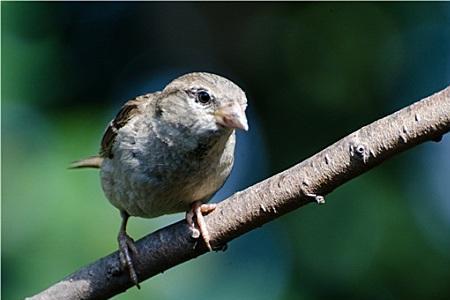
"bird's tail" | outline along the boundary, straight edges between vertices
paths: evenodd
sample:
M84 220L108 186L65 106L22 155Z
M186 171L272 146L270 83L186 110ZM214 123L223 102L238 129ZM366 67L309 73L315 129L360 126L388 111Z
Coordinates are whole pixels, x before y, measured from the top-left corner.
M72 162L69 166L69 169L90 168L100 168L101 165L103 161L103 158L99 156L92 156L76 161Z

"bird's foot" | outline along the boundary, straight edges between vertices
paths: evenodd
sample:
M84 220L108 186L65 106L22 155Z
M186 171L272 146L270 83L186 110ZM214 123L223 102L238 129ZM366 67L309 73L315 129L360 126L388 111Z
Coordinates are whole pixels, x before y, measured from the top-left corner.
M306 193L305 195L308 197L312 198L319 204L325 204L325 198L323 196L312 193Z
M198 239L201 235L203 240L209 251L213 250L210 243L210 237L205 220L204 219L204 215L206 215L213 211L216 208L217 204L204 204L199 201L197 201L192 204L191 210L186 213L186 220L192 231L191 237ZM195 222L198 226L198 230L196 227ZM195 221L193 220L195 216Z
M120 230L118 237L120 259L122 267L129 270L131 280L138 289L140 289L140 286L138 280L137 274L134 267L133 262L131 255L138 256L138 251L134 243L134 241L124 230Z

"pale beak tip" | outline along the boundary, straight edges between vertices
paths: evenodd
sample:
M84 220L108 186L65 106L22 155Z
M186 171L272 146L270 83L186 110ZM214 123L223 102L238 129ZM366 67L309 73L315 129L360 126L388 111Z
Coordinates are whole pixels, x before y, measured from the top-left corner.
M247 120L245 116L235 116L231 117L224 117L218 122L221 124L227 127L235 129L240 129L246 131L248 131L249 128Z
M235 106L229 106L219 110L215 115L216 117L216 122L221 125L229 128L236 129L241 129L247 132L249 128L247 119L244 111L242 108Z
M248 131L249 129L249 127L247 121L246 119L245 122L243 122L241 127L238 128L241 129L245 131Z

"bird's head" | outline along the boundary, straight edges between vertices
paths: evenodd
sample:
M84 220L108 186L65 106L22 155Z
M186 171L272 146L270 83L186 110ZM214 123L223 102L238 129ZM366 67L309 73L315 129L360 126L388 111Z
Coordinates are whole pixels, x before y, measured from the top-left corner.
M246 96L242 89L228 79L214 74L202 72L197 72L184 75L174 80L167 85L161 93L158 105L159 113L161 117L174 125L185 128L189 128L190 131L200 134L206 133L229 132L236 129L248 130L248 124L245 112L247 105L247 101Z

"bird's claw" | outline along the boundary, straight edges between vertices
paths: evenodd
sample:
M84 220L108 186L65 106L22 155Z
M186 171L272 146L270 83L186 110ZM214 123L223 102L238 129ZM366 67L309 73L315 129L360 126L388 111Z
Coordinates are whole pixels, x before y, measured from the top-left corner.
M191 230L191 238L198 239L201 235L205 244L209 251L212 251L213 249L210 243L210 238L206 223L203 216L208 214L216 208L217 204L204 204L199 201L197 201L192 204L191 210L186 213L186 220ZM195 223L197 223L198 228L197 228ZM195 221L193 220L195 216Z
M120 231L118 238L119 247L119 251L120 261L123 268L129 270L130 277L133 284L137 286L138 290L140 287L136 271L135 270L133 262L131 255L138 256L138 251L134 243L134 240L123 231Z
M195 229L195 225L191 224L193 225L190 225L191 233L191 237L194 239L198 239L200 236L201 235L199 230L196 227Z
M309 197L314 199L318 204L325 204L325 198L323 196L312 193L305 193L305 195Z

